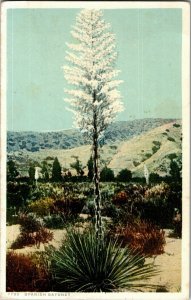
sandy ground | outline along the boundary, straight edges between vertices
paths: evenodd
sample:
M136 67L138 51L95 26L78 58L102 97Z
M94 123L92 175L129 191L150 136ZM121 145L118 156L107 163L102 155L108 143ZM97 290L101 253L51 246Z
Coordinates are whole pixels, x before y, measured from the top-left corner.
M160 273L148 281L151 284L164 286L169 292L180 292L181 284L181 239L172 238L168 237L169 230L165 230L166 236L165 254L159 255L154 258L148 258L147 261L152 262L159 267ZM7 226L7 248L9 249L13 241L14 242L19 234L19 225L13 225L11 226ZM48 244L59 248L60 245L65 235L66 230L60 230L51 230L54 234L54 239ZM41 244L40 249L35 246L31 247L27 247L20 249L14 250L18 253L26 253L38 251L43 251L45 246ZM147 291L149 290L144 290Z

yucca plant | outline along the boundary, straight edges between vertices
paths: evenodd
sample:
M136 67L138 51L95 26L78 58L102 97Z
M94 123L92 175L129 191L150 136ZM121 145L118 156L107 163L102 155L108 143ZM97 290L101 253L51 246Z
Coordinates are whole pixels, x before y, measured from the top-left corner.
M56 285L55 289L60 291L81 292L108 292L126 290L138 291L141 286L150 286L146 283L142 283L140 281L148 279L158 273L156 267L152 264L145 264L145 258L132 252L126 248L121 248L117 241L113 241L105 237L97 240L95 232L90 231L86 233L80 233L76 231L72 231L68 233L67 238L62 246L59 250L50 250L51 269Z

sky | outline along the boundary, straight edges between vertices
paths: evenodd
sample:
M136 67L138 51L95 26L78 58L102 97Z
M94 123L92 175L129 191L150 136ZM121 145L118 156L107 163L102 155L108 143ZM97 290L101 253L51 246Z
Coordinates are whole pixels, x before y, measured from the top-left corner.
M68 129L73 127L73 114L66 109L67 105L63 99L68 96L63 92L66 87L62 66L68 64L65 59L67 47L66 42L71 42L71 26L75 24L75 18L80 9L70 9L66 8L52 9L8 9L7 20L7 129L15 131L46 131ZM113 31L116 35L116 45L118 56L115 68L121 70L119 78L125 82L119 86L125 110L117 115L116 121L125 121L144 118L181 118L182 97L181 78L182 10L177 8L171 9L111 9L103 10L105 21L110 23Z

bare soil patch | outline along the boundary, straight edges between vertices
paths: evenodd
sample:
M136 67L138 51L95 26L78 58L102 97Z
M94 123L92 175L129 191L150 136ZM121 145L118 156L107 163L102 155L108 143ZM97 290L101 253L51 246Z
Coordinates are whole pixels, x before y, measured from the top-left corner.
M160 274L157 275L149 280L150 285L151 284L163 286L167 289L168 292L180 292L181 284L181 239L176 238L172 238L168 236L170 231L165 229L166 240L165 253L151 258L147 258L148 262L153 262L158 268L160 270ZM15 241L19 234L19 225L14 225L10 226L7 226L7 249L9 249L12 243ZM55 229L50 231L54 232L54 237L52 241L47 244L52 245L58 249L60 245L66 234L66 229ZM36 246L29 247L25 247L21 249L13 250L19 253L23 253L26 254L31 252L40 251L44 251L44 246L42 243L38 249ZM149 291L147 290L143 289L143 291Z

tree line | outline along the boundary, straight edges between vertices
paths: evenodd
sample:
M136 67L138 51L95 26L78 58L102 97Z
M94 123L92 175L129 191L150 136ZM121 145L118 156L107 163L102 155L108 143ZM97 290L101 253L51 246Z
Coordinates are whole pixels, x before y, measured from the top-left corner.
M51 171L46 161L43 161L41 165L33 163L29 166L28 173L28 178L30 182L34 182L36 180L41 180L45 182L49 182L50 181L54 182L71 181L93 181L94 175L94 168L92 155L89 159L87 163L87 176L84 171L85 167L79 159L77 155L72 157L76 160L70 164L71 169L75 170L76 175L69 169L62 170L62 167L57 157L55 157L52 166ZM101 170L99 175L100 181L105 182L119 181L120 182L129 182L133 181L142 183L146 182L144 177L132 177L132 172L126 168L122 169L115 177L114 171L105 165ZM175 160L171 160L169 174L169 176L163 177L156 173L149 173L149 179L150 183L157 183L165 180L166 181L170 180L171 181L181 181L181 169ZM13 181L22 177L17 168L16 163L12 160L7 161L7 181Z

